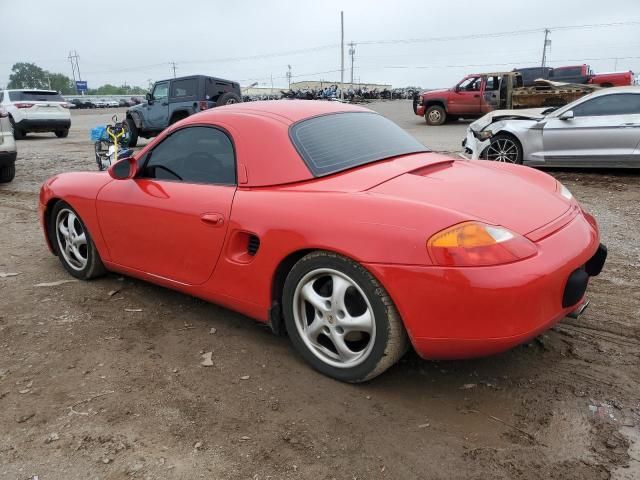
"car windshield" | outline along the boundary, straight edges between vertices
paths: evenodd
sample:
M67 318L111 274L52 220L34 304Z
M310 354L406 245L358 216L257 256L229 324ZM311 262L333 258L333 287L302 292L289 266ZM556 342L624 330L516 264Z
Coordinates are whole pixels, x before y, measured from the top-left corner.
M290 130L290 139L309 169L315 177L325 176L358 166L401 155L429 151L426 147L397 125L384 117L375 113L361 112L351 112L324 115L301 121L293 125Z
M45 101L64 102L64 100L57 92L49 91L9 91L9 97L11 101Z

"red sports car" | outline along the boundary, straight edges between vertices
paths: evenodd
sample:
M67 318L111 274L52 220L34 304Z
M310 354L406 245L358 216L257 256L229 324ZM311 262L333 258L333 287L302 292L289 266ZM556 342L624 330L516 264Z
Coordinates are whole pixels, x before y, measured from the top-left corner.
M425 359L467 358L500 352L533 338L567 315L582 312L588 279L600 272L606 257L594 218L583 210L567 189L550 176L530 168L501 163L463 160L433 153L392 122L368 109L332 102L284 101L240 104L208 110L175 123L133 157L119 161L106 172L63 173L46 181L40 192L40 218L50 248L72 276L87 280L110 270L142 279L217 303L269 324L276 333L286 330L295 348L314 368L336 379L351 382L370 380L398 361L410 345Z

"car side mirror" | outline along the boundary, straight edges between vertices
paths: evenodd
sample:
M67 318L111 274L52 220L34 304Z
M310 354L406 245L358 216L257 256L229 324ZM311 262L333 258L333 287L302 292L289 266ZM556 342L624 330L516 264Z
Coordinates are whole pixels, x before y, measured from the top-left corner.
M149 104L153 103L154 98L152 93L148 92L145 96L146 99Z
M574 113L572 110L568 110L568 111L562 113L558 118L562 120L570 120L574 118Z
M457 84L454 88L454 91L457 92L455 93L460 92L460 86L458 85Z
M130 156L132 157L127 157L113 164L108 168L108 172L111 177L116 180L124 180L134 178L137 172L137 162L134 156Z

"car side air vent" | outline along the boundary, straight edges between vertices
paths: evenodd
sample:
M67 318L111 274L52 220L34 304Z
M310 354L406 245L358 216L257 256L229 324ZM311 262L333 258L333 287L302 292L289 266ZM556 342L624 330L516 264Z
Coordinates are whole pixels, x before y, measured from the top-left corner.
M255 256L260 246L260 239L255 235L251 234L248 238L248 242L247 251L249 255L254 256Z

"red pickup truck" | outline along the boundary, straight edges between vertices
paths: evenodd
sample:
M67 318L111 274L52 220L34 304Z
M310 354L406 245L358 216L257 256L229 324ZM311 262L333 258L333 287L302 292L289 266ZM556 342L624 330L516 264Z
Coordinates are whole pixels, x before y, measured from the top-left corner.
M447 89L426 91L422 92L415 97L413 106L415 115L424 116L428 125L441 125L447 120L454 120L460 117L469 118L476 118L498 108L506 108L501 103L501 99L505 99L505 95L500 93L505 87L503 80L505 73L469 74L452 88ZM513 85L514 87L521 86L521 76L510 75L514 82L520 81L520 85Z
M580 65L557 67L552 70L548 78L554 81L572 83L577 83L598 85L602 87L623 86L633 85L634 73L630 71L603 73L594 73L590 66L586 64Z

